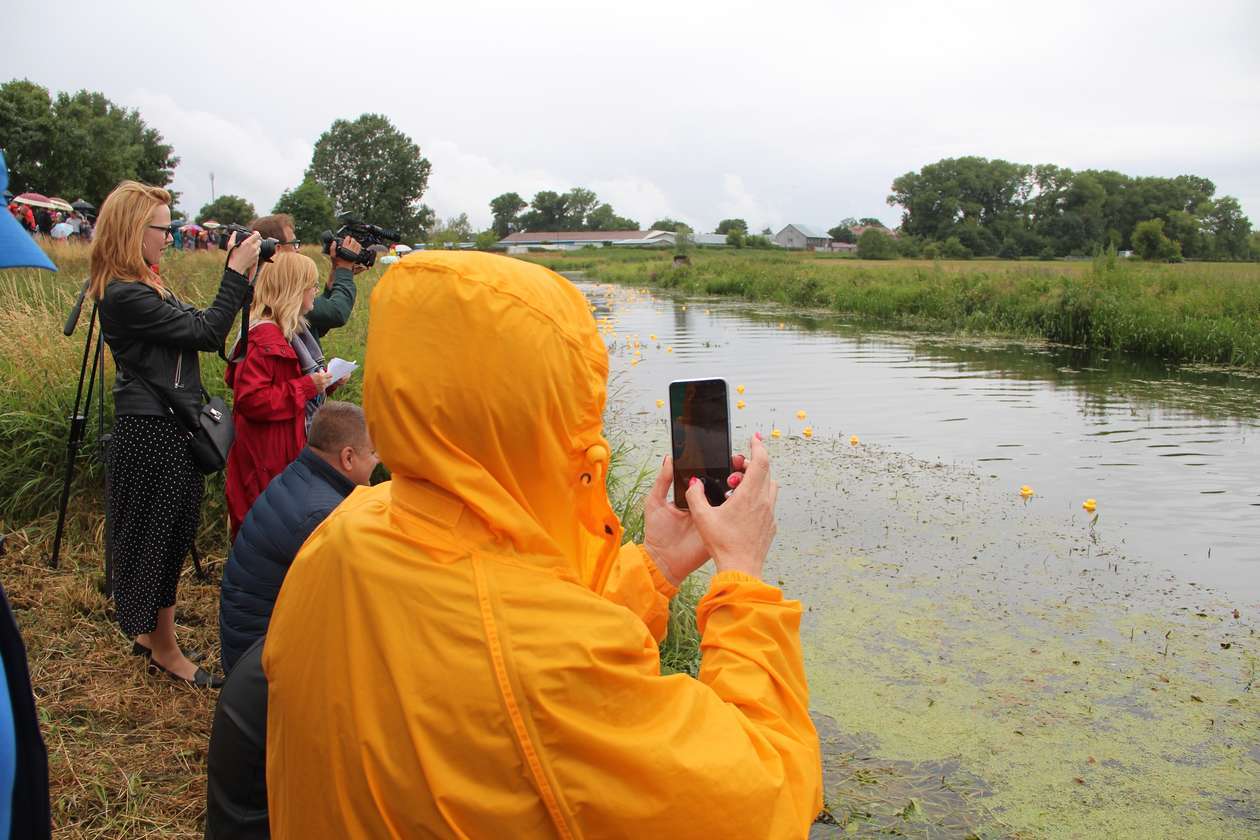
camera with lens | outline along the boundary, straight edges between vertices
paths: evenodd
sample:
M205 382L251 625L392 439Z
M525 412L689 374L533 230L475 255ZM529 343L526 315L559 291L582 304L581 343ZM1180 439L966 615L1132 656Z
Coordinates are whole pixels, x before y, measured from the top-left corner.
M374 265L377 254L372 246L384 246L388 243L398 243L401 239L400 232L360 221L350 214L343 214L337 217L341 226L335 233L327 230L321 234L324 252L331 255L335 242L335 254L340 259L366 267ZM346 235L354 238L362 247L358 253L346 249L342 244Z
M251 229L235 224L222 225L219 232L219 246L221 250L226 250L232 233L236 233L236 243L239 244L255 232ZM258 264L269 263L275 254L278 241L273 238L261 238Z

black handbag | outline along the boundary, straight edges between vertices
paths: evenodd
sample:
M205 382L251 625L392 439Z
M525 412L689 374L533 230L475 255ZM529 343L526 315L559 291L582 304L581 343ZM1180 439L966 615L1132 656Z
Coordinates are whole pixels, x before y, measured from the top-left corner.
M164 393L143 377L133 376L139 381L162 403L184 433L188 443L191 457L200 472L209 475L219 472L225 468L229 451L235 437L235 426L231 412L221 397L212 397L202 387L201 392L205 402L197 413L195 426L191 427L174 408Z

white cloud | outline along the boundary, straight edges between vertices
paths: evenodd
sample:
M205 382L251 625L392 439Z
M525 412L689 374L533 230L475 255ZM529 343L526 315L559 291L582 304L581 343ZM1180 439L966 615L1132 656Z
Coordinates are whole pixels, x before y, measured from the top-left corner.
M201 206L210 201L210 172L214 173L214 195L234 194L249 200L260 214L268 213L282 192L299 184L312 152L312 144L293 138L279 138L256 123L234 121L220 114L184 106L168 95L140 89L127 98L129 106L138 108L148 124L159 127L166 141L171 144L180 160L171 188L181 192L180 207L193 216Z
M767 225L775 230L792 221L800 222L804 220L796 219L786 220L778 208L758 200L749 190L742 177L732 173L727 173L722 176L722 196L717 205L720 216L715 222L728 218L740 218L747 222L751 231L758 232Z

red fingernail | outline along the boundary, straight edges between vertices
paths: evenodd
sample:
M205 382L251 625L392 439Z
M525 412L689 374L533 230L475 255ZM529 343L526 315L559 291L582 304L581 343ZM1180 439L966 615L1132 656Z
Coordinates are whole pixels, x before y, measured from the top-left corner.
M743 478L743 473L735 473L728 477L728 484L732 489L738 487Z
M758 441L762 440L762 436L760 432L755 432L755 437Z
M694 485L700 481L699 477L692 476L689 480L689 486Z

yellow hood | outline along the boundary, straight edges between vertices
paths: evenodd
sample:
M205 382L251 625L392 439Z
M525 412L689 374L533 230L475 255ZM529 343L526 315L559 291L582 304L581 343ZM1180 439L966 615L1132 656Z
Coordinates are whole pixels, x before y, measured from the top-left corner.
M621 528L604 491L610 448L601 431L608 369L607 353L583 296L568 280L541 266L483 253L426 253L409 256L389 270L372 294L363 402L372 438L394 481L394 498L405 504L417 483L428 482L460 499L495 535L532 563L570 568L584 584L598 590L621 541ZM422 329L412 319L418 310L427 313Z

